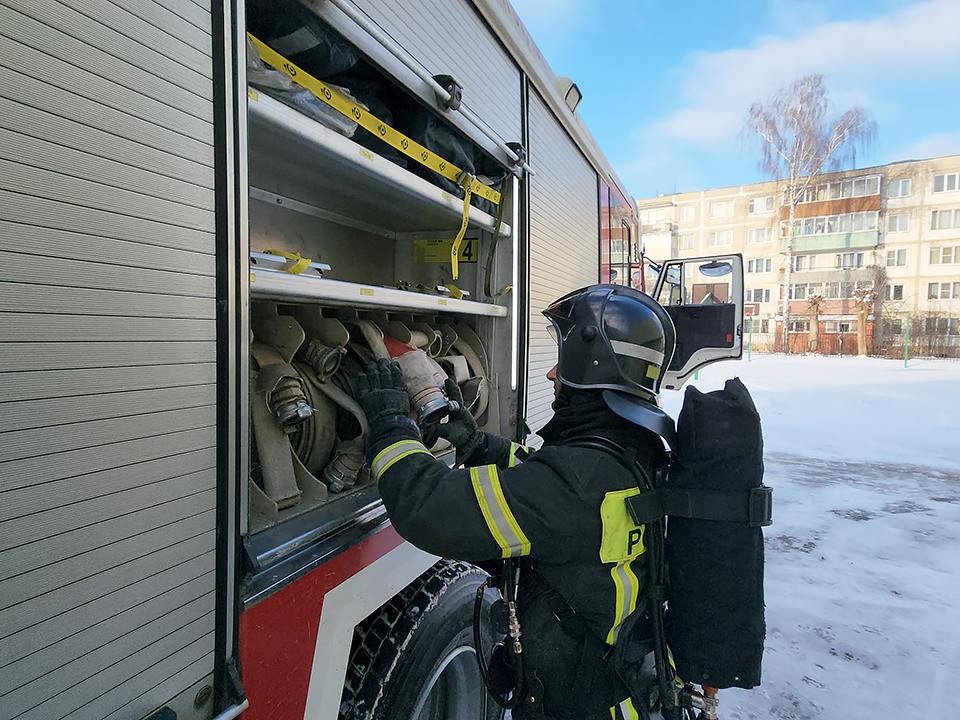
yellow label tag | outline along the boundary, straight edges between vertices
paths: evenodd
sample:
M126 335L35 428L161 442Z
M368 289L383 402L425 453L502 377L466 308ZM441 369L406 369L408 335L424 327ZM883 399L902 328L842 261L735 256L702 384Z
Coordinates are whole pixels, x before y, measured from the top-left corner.
M429 263L450 263L453 239L441 240L432 239L428 240L414 240L414 253L416 262ZM474 239L465 239L459 249L458 258L460 263L478 263L478 241Z
M373 297L375 293L372 288L359 288L360 295L365 296Z
M259 92L252 88L248 88L248 99L255 101L259 101Z
M438 298L438 305L444 305L442 306L448 305L447 299L443 298Z
M250 283L254 283L255 279L255 273L250 271L249 278Z
M375 158L373 153L368 150L361 148L359 151L360 156L367 160L372 162Z
M600 551L600 558L602 563L617 563L633 559L645 552L644 535L644 527L636 525L627 510L626 498L640 494L640 489L635 487L623 490L607 492L601 504L600 511L602 526L602 537Z
M660 368L652 364L648 366L646 372L646 376L651 379L656 380L660 378L661 372Z

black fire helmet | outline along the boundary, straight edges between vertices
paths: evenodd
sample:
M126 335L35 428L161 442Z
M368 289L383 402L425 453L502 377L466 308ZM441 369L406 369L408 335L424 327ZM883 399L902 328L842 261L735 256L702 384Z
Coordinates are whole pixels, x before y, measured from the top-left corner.
M674 448L674 421L658 407L658 398L663 374L669 366L675 349L675 330L672 320L660 304L646 294L627 286L608 284L597 284L576 290L555 301L542 313L550 322L559 346L557 376L562 384L572 388L602 390L603 399L612 412L659 435Z

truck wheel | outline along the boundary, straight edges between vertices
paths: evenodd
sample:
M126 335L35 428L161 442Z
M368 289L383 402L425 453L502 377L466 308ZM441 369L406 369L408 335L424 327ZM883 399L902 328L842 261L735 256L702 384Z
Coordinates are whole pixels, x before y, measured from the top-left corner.
M365 621L356 629L340 715L341 720L495 720L501 716L498 707L486 694L477 666L472 637L473 604L477 588L487 576L478 568L462 562L441 561ZM488 652L493 640L488 635L485 646ZM489 596L486 600L487 611L493 599Z

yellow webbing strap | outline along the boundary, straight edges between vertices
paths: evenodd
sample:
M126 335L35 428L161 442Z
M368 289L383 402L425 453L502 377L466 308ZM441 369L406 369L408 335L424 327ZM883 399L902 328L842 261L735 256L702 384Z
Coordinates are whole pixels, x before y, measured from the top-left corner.
M291 266L282 268L285 272L297 275L302 273L309 268L313 259L301 256L299 252L291 252L269 249L265 253L283 257L292 262Z
M411 159L450 180L459 183L464 171L374 116L358 104L353 102L337 91L298 67L248 32L247 36L258 49L261 57L267 64L290 77L295 83L308 90L324 102ZM470 178L469 191L498 205L502 197L498 191L474 178ZM465 217L469 198L465 204Z
M459 251L466 231L468 226L470 203L472 192L472 184L477 181L464 171L458 179L458 183L464 191L463 209L460 227L451 247L451 255L452 277L456 281L459 277Z

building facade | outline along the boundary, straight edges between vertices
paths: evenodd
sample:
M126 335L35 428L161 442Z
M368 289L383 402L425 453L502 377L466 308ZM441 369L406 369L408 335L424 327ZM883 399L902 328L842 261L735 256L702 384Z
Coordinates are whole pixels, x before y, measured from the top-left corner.
M854 294L858 288L875 288L879 296L867 320L867 333L875 353L902 346L908 335L918 351L955 355L960 339L960 154L924 160L899 162L877 167L825 174L812 185L795 211L792 269L789 286L791 351L813 349L810 345L811 297L820 297L817 351L829 353L856 353L857 321ZM780 180L638 200L642 249L652 259L692 257L730 252L743 254L745 266L746 333L752 332L755 347L773 348L778 336L789 216Z

